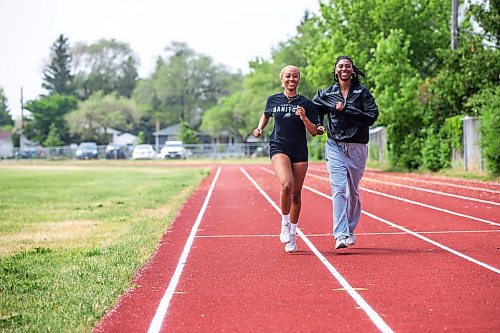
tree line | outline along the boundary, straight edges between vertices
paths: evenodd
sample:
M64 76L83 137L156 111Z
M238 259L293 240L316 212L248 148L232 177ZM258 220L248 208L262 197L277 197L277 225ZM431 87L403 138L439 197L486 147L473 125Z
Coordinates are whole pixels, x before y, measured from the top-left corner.
M250 73L231 73L226 66L214 63L211 58L196 52L184 43L174 42L165 49L165 54L158 56L155 68L148 78L139 78L137 73L138 59L127 44L113 40L102 40L90 45L80 44L70 47L67 38L61 35L51 48L51 61L44 73L44 86L48 94L27 103L25 108L32 112L25 131L33 139L46 144L58 142L64 144L78 140L105 141L105 129L110 128L140 134L145 141L150 141L155 128L181 122L185 140L196 140L195 131L203 131L215 136L224 131L245 140L254 127L263 109L267 95L280 91L279 71L284 65L293 64L299 67L302 73L300 93L312 98L318 89L333 84L332 72L334 59L341 54L351 55L357 66L365 70L367 77L363 82L374 94L380 110L380 116L375 125L387 127L388 155L390 165L396 168L437 170L451 166L451 150L461 151L461 118L466 115L481 117L482 148L488 169L496 175L500 173L500 148L497 142L500 135L499 59L498 51L500 0L478 2L462 1L458 48L450 49L450 2L439 0L322 0L318 16L306 11L294 34L274 47L270 59L255 58L249 62ZM324 136L313 140L325 140Z

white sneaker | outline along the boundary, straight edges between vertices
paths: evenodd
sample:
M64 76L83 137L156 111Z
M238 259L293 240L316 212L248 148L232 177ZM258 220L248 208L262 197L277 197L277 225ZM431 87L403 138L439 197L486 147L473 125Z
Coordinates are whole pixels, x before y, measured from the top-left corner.
M350 246L356 244L356 237L354 233L350 233L349 236L350 237L346 240L346 244Z
M335 249L347 248L348 246L347 241L348 237L346 236L341 236L337 238L336 241Z
M285 244L290 242L290 223L282 223L281 231L280 236L280 241Z
M290 242L285 245L285 251L289 253L295 252L297 250L296 239L296 235L294 234L289 234L290 238Z

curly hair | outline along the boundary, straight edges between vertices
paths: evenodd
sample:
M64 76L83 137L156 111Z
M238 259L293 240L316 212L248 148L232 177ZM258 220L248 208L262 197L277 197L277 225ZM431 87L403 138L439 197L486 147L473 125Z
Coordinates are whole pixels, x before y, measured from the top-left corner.
M334 77L335 82L338 83L338 77L335 72L335 69L337 65L340 60L347 59L351 64L353 68L353 72L351 76L351 78L352 82L356 84L360 83L360 79L359 78L360 76L364 78L366 77L365 73L360 68L356 67L353 61L349 56L345 55L341 55L336 59L333 72L332 73Z

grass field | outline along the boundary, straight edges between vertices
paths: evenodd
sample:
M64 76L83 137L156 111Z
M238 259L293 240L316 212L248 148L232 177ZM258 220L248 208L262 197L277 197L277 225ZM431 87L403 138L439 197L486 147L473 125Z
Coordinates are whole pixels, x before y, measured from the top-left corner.
M123 164L99 162L74 163L0 163L0 332L89 332L103 315L126 289L133 287L131 278L150 256L162 234L172 221L182 204L208 173L209 167L182 167L166 164L129 163Z

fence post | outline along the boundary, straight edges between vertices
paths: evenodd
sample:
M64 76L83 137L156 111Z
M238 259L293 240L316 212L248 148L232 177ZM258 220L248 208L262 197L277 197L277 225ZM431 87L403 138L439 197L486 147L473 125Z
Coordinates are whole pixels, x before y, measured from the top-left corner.
M479 129L480 123L480 119L475 117L465 116L462 123L463 125L463 146L464 170L467 171L474 170L478 170L483 171L483 166L480 145L480 133Z

